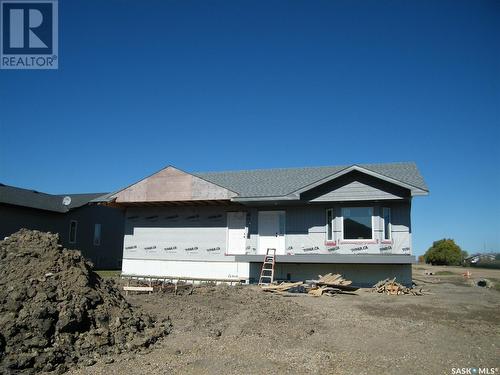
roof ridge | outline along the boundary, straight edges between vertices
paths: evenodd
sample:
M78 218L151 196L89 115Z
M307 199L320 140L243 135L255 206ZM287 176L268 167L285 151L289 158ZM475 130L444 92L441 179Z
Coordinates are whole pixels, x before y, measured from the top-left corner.
M191 174L206 174L229 173L242 173L249 172L272 171L285 171L289 170L312 169L340 168L346 168L355 165L362 166L381 166L400 165L411 164L416 165L415 161L404 161L400 162L373 163L354 163L339 165L308 166L296 167L289 167L267 168L259 168L247 169L235 170L203 171L196 171Z
M272 168L257 168L251 169L231 170L209 171L197 171L192 173L195 174L206 174L227 173L243 173L248 172L271 171L283 171L290 170L307 169L328 168L335 167L333 166L320 166L318 167L294 167Z
M1 184L0 187L10 188L14 189L23 190L23 191L32 193L41 194L49 196L58 196L56 195L44 192L38 190L32 189L23 188L11 185L3 184Z

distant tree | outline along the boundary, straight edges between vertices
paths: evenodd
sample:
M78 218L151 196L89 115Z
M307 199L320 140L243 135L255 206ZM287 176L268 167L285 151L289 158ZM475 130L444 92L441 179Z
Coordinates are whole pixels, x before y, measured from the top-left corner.
M500 253L499 253L495 255L495 260L500 261Z
M468 258L469 255L467 251L463 250L461 252L461 258L462 256L461 262L462 262L467 258Z
M425 263L425 259L424 255L420 255L418 258L418 263L422 264Z
M463 254L461 248L455 243L453 239L440 239L442 240L435 241L431 247L427 251L424 256L426 263L430 263L434 265L461 265L463 258Z

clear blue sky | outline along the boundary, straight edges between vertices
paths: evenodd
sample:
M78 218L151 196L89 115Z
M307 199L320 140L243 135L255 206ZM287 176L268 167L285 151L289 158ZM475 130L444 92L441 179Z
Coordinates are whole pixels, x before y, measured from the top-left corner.
M59 71L0 71L0 182L53 193L111 191L123 187L169 164L190 171L348 164L369 162L416 161L431 190L430 196L413 199L413 252L420 255L436 238L451 237L466 250L500 249L500 1L494 1L204 1L118 1L60 0Z

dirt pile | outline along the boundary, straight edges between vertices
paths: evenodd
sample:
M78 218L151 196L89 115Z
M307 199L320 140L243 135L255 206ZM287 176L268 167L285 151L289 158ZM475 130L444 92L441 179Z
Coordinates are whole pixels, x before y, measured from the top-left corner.
M91 364L100 356L128 351L135 351L148 346L170 331L170 323L168 319L155 323L150 316L135 312L110 281L104 281L94 272L91 264L82 257L79 251L64 249L58 243L59 235L23 229L0 242L0 373L53 371L62 372L73 364Z

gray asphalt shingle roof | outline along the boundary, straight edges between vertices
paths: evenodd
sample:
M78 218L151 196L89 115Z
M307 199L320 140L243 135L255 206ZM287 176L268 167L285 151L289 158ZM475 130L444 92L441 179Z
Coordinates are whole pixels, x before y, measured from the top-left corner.
M236 171L208 172L196 172L191 174L237 193L239 197L246 198L275 197L282 197L336 174L354 165L345 165L341 166L261 169ZM364 164L355 164L360 167L411 186L417 189L427 191L429 190L415 163L411 162L402 162L398 163ZM36 197L31 190L12 188L19 190L13 200L24 203L29 202L30 207L45 209L61 212L65 212L61 202L64 195L54 195L39 193ZM90 202L109 202L115 193L77 194L70 194L72 202L69 208L74 208ZM9 203L5 202L0 187L0 202Z
M352 165L344 166L289 168L214 172L199 172L193 174L208 181L226 188L239 194L240 197L257 197L284 196L339 172ZM428 191L428 188L415 163L411 162L403 162L399 163L367 164L358 164L358 166L413 186L419 189Z
M75 208L81 207L94 199L104 195L105 193L72 194L56 195L43 193L33 190L26 189L0 184L0 203L21 206L43 210L63 213ZM64 206L62 203L64 196L71 196L71 202L68 206Z

